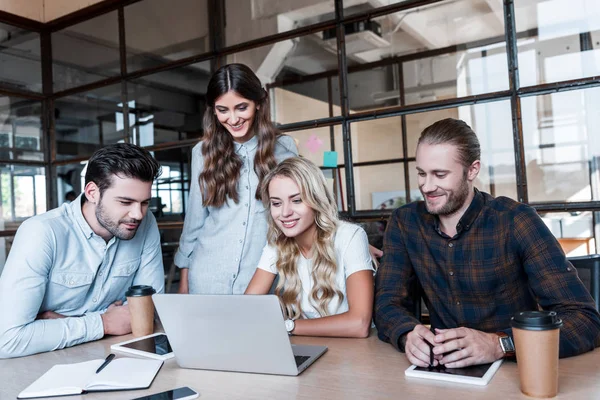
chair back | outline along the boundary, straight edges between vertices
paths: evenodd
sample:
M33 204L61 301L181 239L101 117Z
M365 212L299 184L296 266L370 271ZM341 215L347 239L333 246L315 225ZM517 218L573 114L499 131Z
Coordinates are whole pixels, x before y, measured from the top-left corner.
M590 292L594 300L597 309L600 310L600 254L585 255L587 256L571 257L567 258L577 270L579 276Z

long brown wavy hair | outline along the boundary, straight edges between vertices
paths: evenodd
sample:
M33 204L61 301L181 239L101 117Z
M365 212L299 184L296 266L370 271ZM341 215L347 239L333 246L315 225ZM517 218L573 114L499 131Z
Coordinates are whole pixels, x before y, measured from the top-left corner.
M262 87L260 81L250 68L242 64L228 64L218 69L213 75L208 84L206 95L207 106L203 117L204 133L202 152L204 159L204 167L199 177L200 189L203 195L203 206L219 207L226 203L228 196L236 203L240 202L237 187L242 161L235 151L233 137L218 120L215 113L215 104L218 98L230 91L234 91L243 98L253 101L257 107L252 125L249 129L253 130L258 140L258 147L254 161L254 168L259 180L259 187L266 174L277 165L274 152L277 139L280 134L271 121L268 93ZM258 189L255 198L260 199Z
M283 161L265 177L261 189L261 198L266 207L270 207L270 201L268 187L271 181L276 177L287 177L296 183L300 190L300 196L303 202L315 212L316 236L313 248L311 277L313 285L310 294L309 301L316 309L321 317L329 315L328 305L336 298L341 305L345 295L340 291L335 282L337 271L337 264L334 243L335 236L339 222L336 203L323 174L317 166L307 159L300 157L293 157ZM302 283L299 276L297 265L300 254L300 249L295 239L285 236L273 219L271 213L267 213L268 225L268 243L277 247L278 255L276 266L279 275L279 279L275 292L278 296L283 310L288 318L297 319L303 316L301 305Z

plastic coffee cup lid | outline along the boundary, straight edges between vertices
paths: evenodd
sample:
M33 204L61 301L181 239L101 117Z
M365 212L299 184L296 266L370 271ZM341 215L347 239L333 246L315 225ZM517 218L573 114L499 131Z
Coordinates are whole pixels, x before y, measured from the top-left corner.
M562 320L557 315L555 311L523 311L525 312L520 312L511 318L511 327L526 330L543 331L556 329L560 328L563 324Z
M130 287L125 294L126 297L133 297L148 296L153 294L157 292L156 291L152 286L146 285L136 285Z

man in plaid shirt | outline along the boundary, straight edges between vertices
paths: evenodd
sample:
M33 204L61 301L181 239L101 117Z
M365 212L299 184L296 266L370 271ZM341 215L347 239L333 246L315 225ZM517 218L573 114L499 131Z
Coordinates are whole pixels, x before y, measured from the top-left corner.
M383 261L376 278L375 319L380 339L391 343L406 354L409 361L417 366L428 367L430 358L429 342L433 345L434 365L440 364L453 368L492 362L505 356L499 338L511 338L510 318L519 311L543 309L556 311L564 323L560 335L560 357L567 357L589 351L600 344L600 317L590 295L578 277L575 269L566 259L560 245L533 208L505 197L495 198L474 188L473 183L480 171L480 144L475 134L465 122L453 119L444 119L423 130L418 143L416 158L419 188L425 200L399 207L391 217L385 235ZM417 282L422 288L422 295L429 311L434 334L414 316L415 289Z

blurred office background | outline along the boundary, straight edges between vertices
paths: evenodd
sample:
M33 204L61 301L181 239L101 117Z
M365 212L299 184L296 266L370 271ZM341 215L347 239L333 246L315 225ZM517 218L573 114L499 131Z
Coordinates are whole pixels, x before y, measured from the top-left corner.
M472 126L482 143L482 170L476 187L495 196L506 196L535 206L570 257L599 253L600 222L600 3L596 0L395 0L27 0L1 1L0 8L0 271L19 225L27 218L63 204L67 191L81 192L87 157L105 144L127 141L149 148L162 165L163 174L153 187L152 210L159 220L166 270L170 267L188 205L191 149L202 136L205 86L212 72L225 63L243 62L256 71L271 95L271 114L282 130L296 139L301 154L324 168L345 218L364 222L375 244L392 209L420 198L415 171L416 140L424 126L446 117L462 118Z

